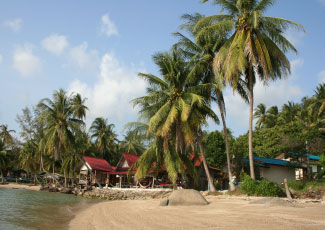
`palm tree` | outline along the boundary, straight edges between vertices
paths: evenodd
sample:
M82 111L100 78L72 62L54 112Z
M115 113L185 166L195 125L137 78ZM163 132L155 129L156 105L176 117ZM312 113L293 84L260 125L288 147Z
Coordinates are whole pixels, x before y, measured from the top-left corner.
M257 119L258 119L256 123L256 127L259 129L263 126L264 126L267 116L266 113L266 108L265 104L262 104L262 103L258 105L256 109L255 107L254 118Z
M128 130L126 134L125 136L124 134L124 140L120 142L120 149L124 151L125 152L132 153L137 155L141 155L145 150L145 147L143 143L143 136L138 134L139 133L135 130Z
M86 102L87 98L82 99L81 95L78 93L72 97L71 103L73 112L73 118L76 118L80 120L84 120L86 117L86 110L88 110L88 108L89 107L85 106L85 100Z
M8 130L8 125L0 125L0 137L5 144L11 144L13 142L13 138L11 134L11 133L15 133L15 130Z
M287 124L291 122L293 122L297 120L299 112L301 109L299 105L299 104L289 101L288 104L284 104L282 107L281 116L281 121Z
M114 152L116 148L117 135L113 129L115 128L114 124L108 124L108 120L101 117L99 117L94 120L89 130L90 133L92 134L91 137L93 140L95 137L95 143L98 149L98 150L102 157L106 156L106 158L109 160L113 156L109 156L115 153ZM109 154L107 157L105 154Z
M316 88L315 93L312 98L311 100L311 104L309 106L309 113L310 115L315 114L316 121L319 122L324 119L325 109L325 83L321 84Z
M1 183L4 183L4 177L3 170L7 168L8 162L8 150L7 150L5 145L3 141L0 138L0 166L1 176L2 180Z
M20 152L19 159L21 167L30 175L32 175L34 179L34 184L36 184L36 179L37 173L39 169L39 158L38 160L39 154L39 150L37 144L35 143L31 140L30 140L25 143L24 143L23 147Z
M211 83L215 85L211 90L208 98L216 101L219 108L220 113L223 125L226 149L229 183L232 177L229 148L227 126L226 127L225 117L226 113L224 99L222 91L223 83L213 72L213 62L215 55L226 40L226 34L220 34L210 30L209 32L194 41L191 39L180 33L174 33L179 39L175 46L177 47L181 47L184 55L190 59L190 63L192 67L189 78L197 84L201 83ZM194 29L194 25L205 16L199 14L191 15L185 14L182 18L187 22L181 26L181 29L185 29L194 39L197 33ZM243 81L239 85L236 89L239 94L245 99L248 100ZM230 182L230 189L233 191L236 187Z
M82 124L82 121L77 119L73 118L74 112L71 102L71 98L67 96L66 92L62 89L58 90L60 91L55 91L53 95L53 100L46 98L39 103L39 107L43 110L40 116L45 120L45 132L44 136L41 141L39 147L41 151L46 152L53 155L53 183L54 181L55 162L61 157L61 155L74 144L74 137L73 133L72 128L75 124Z
M266 119L265 123L267 128L271 128L275 126L277 124L279 113L279 111L277 106L273 106L269 108L266 113Z
M233 31L233 33L220 49L214 60L214 68L215 74L220 75L226 83L236 88L240 78L245 78L248 83L250 96L249 100L250 104L249 127L249 156L251 177L255 179L253 156L252 133L254 96L253 90L257 75L262 81L266 82L287 76L290 72L290 63L284 53L291 50L297 52L296 48L283 36L289 26L304 29L300 24L282 18L268 17L263 15L266 10L275 3L275 0L214 0L215 3L219 5L230 14L215 15L203 18L196 24L195 29L200 29L197 35L197 39L208 31L213 30L219 33L223 33L226 31ZM209 24L201 29L201 25ZM203 3L209 0L202 0Z
M172 181L176 181L175 172L182 169L174 164L179 164L185 157L187 148L190 147L194 150L194 143L200 144L200 136L201 126L207 117L211 117L214 121L218 122L218 118L210 108L209 103L202 93L209 89L210 85L191 85L191 81L189 78L190 68L184 59L181 51L174 47L170 53L159 53L153 56L153 60L159 68L162 78L149 74L140 73L139 76L145 79L150 84L147 89L148 95L146 96L134 99L133 103L141 107L140 113L145 114L149 119L149 127L148 132L153 133L158 138L155 143L162 143L167 171ZM205 161L203 149L201 147L201 153L209 183L211 190L215 190L214 186ZM148 151L154 151L155 147L150 147ZM175 146L175 150L171 150L171 145ZM170 162L173 158L174 163ZM147 153L144 153L144 159Z

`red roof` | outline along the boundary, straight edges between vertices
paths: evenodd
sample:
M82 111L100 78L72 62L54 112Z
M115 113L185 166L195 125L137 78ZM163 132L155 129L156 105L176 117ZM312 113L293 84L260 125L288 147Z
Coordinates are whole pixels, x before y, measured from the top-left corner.
M200 158L196 160L194 164L195 167L199 167L203 161L203 157L201 156L198 157ZM220 169L215 168L211 166L208 166L209 168L213 170L220 171ZM195 155L193 154L191 154L189 158L191 161L194 159Z
M124 158L127 162L130 168L139 158L139 156L137 155L132 154L128 153L123 153L122 157L124 157Z
M93 170L97 170L105 172L110 172L115 170L113 168L106 160L92 157L87 156L83 156L83 158L90 166Z

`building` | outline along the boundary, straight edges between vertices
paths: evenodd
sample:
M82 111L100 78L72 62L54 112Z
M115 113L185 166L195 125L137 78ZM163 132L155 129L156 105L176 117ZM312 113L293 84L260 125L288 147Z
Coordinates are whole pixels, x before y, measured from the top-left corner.
M93 178L96 177L98 183L102 184L100 185L104 185L106 184L108 179L109 179L109 173L115 171L115 167L112 167L106 160L87 156L83 156L84 163L82 165L80 170L79 179L79 184L82 185L89 185L89 182L92 186L96 183L95 178ZM92 176L91 172L93 173L94 177L93 176Z
M258 166L260 170L260 177L275 182L279 184L281 184L285 178L289 180L295 180L296 178L296 168L301 168L301 166L292 162L279 159L269 158L260 157L254 156L254 165ZM241 160L245 163L249 163L249 159L245 158Z
M302 166L301 168L297 168L295 173L296 177L297 180L306 179L308 178L308 173L312 174L321 172L322 168L320 164L320 157L315 155L295 153L294 152L291 152L287 153L282 153L274 159L278 159L301 165ZM307 170L309 165L309 171Z

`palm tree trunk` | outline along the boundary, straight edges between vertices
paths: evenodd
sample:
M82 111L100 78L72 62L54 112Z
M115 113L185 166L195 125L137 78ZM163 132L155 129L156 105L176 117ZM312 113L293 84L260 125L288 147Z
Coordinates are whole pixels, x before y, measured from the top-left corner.
M64 170L64 181L65 179L64 184L65 189L67 186L67 181L66 172Z
M249 158L250 170L250 174L251 178L255 180L254 162L253 157L253 129L252 131L253 125L253 103L254 105L253 96L253 68L251 65L249 68L249 85L250 99L249 118Z
M53 178L53 182L55 186L56 189L57 186L55 178L55 161L53 164L53 168L52 172L53 172L52 176Z
M214 186L212 178L210 174L206 160L204 155L203 148L201 141L200 139L199 141L198 141L201 154L204 167L205 171L208 181L209 186L209 190L213 192L216 191L215 186Z
M1 183L3 184L4 183L4 179L3 170L1 170L1 176L2 180Z
M232 176L231 167L230 156L229 149L228 134L225 120L223 108L220 97L218 97L218 101L221 117L223 125L224 134L226 150L227 161L228 175L229 181L229 185L230 191L234 191L235 189L235 185L231 182Z

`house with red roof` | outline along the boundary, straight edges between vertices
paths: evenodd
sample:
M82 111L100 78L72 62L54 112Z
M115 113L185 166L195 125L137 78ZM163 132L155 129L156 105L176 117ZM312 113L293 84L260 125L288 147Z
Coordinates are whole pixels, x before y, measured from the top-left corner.
M79 179L79 184L84 185L89 184L87 183L91 182L91 184L95 184L95 178L92 176L91 171L97 180L99 184L106 184L106 181L108 178L109 173L115 171L115 167L111 166L106 160L98 158L87 156L83 156L84 163L82 165L80 170Z

